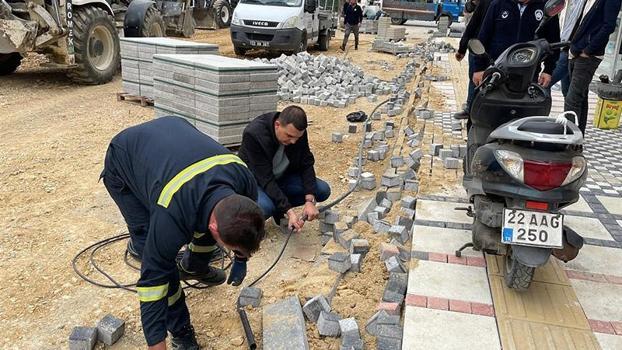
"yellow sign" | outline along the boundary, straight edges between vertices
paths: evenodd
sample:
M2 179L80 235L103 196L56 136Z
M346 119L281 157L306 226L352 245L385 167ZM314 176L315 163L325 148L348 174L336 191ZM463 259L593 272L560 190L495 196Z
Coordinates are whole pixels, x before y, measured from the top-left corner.
M618 101L598 98L598 100L594 118L594 126L598 128L605 129L614 129L619 127L620 122L620 118L622 111L622 101Z

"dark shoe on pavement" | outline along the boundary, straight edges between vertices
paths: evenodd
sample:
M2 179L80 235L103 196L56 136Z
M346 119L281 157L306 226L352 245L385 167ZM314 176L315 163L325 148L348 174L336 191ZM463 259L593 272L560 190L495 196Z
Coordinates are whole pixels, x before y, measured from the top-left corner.
M139 261L141 261L141 256L134 248L132 239L131 238L128 240L127 247L127 252L130 256Z
M345 47L342 45L341 47L340 45L340 49L343 51L345 51Z
M201 269L191 269L187 267L188 263L183 260L186 255L182 255L177 261L177 265L180 277L180 280L188 281L189 280L195 280L205 285L210 286L214 286L222 284L226 281L226 274L224 270L215 268L208 265L208 262L201 266ZM210 257L208 261L213 261Z
M200 346L198 345L193 327L190 325L186 327L181 333L177 335L173 335L171 342L172 349L177 350L199 350Z
M465 110L463 110L463 111L455 113L453 116L454 119L461 120L465 120L469 118L469 113Z
M353 49L358 50L358 45L355 45L355 48Z

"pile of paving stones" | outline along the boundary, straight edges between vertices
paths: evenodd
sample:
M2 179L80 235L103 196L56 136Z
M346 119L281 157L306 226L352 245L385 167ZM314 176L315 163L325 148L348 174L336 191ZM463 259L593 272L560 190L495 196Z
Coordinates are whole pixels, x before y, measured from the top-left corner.
M108 346L112 346L114 344L123 336L125 329L125 321L108 314L99 321L96 327L84 327L82 326L74 327L68 339L69 350L88 350L93 349L98 341L103 343Z
M359 31L361 33L372 34L376 34L378 31L378 20L364 19L363 20L360 24Z
M162 55L158 54L153 56L155 97L154 102L157 117L169 115L179 116L187 120L198 129L224 145L237 144L241 142L242 132L248 123L259 115L276 110L278 82L278 73L275 65L252 61L213 55Z
M390 84L375 77L365 74L362 68L353 64L349 61L332 56L319 55L314 56L305 52L289 56L283 55L274 59L256 59L256 61L272 64L278 66L279 76L278 80L279 88L278 95L281 100L318 106L329 106L342 108L355 102L358 97L391 93L392 88Z
M387 16L383 16L378 19L378 27L377 36L380 37L384 38L386 34L387 30L387 29L391 27L391 18Z
M122 72L122 84L124 92L131 95L148 97L154 99L153 86L153 55L158 54L205 54L218 55L218 45L181 40L161 37L153 38L120 38L120 48Z

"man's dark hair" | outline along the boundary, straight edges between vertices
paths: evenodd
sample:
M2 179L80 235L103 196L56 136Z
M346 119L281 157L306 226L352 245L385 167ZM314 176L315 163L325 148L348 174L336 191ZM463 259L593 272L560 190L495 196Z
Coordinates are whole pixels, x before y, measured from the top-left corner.
M239 247L247 257L258 250L260 246L260 242L264 239L265 234L263 213L257 204L249 198L238 194L234 194L223 199L214 207L214 213L222 241L229 245Z
M293 124L296 129L300 131L304 131L308 126L306 113L301 107L297 106L288 106L281 111L277 120L284 126L289 124Z

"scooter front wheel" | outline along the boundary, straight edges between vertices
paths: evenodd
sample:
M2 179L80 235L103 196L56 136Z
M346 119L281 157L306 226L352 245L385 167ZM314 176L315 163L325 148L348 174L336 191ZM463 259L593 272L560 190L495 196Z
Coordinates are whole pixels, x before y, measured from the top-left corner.
M536 268L527 266L521 263L517 260L513 258L511 248L505 258L505 282L508 287L517 291L524 291L528 289L533 278L533 276Z

